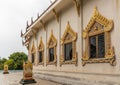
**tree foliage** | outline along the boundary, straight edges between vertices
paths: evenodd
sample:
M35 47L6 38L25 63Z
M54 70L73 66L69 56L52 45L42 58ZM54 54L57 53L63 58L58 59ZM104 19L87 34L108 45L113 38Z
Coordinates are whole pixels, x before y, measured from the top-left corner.
M2 70L4 66L4 63L8 60L6 58L2 58L1 60L0 58L0 70Z
M15 69L14 68L14 63L15 63L13 59L10 59L8 60L3 64L8 65L8 69L11 70Z
M10 71L11 70L22 70L23 66L23 61L26 61L27 59L27 55L25 53L21 52L16 52L12 54L11 54L8 60L4 58L0 60L0 69L3 69L4 64L7 64Z

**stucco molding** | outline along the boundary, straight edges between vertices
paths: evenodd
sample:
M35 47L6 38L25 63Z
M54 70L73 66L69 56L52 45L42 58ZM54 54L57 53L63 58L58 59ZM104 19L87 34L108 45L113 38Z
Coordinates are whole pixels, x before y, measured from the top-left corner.
M58 23L59 23L59 16L55 9L52 10L54 16Z
M77 65L77 60L76 47L77 33L73 31L73 30L70 25L68 21L66 28L66 29L61 39L61 43L62 53L60 60L60 66L63 64L73 64ZM65 62L64 51L64 45L68 43L69 43L72 42L72 51L73 49L72 54L72 60L66 61Z
M78 16L80 17L80 0L73 0L73 1L75 5Z
M33 41L31 49L31 54L36 52L36 49Z
M39 62L39 65L44 65L44 45L42 40L42 36L40 39L40 41L38 47L38 52L42 52L42 62Z
M33 65L37 65L36 62L36 58L37 60L36 55L37 57L36 52L36 48L33 40L32 46L30 50L31 60L30 60L32 63L32 54L34 54L34 61Z
M111 46L111 38L110 34L114 26L113 21L114 20L109 20L103 16L98 12L97 7L95 7L94 10L94 12L88 24L84 30L83 29L83 33L82 35L85 41L85 50L83 54L82 60L82 64L83 66L87 63L110 63L111 65L115 65L116 63L115 59L115 55L113 46ZM98 59L90 59L89 50L89 37L92 36L99 34L100 34L103 33L105 34L105 54L104 58L100 59L102 58ZM99 23L102 27L104 29L96 28L97 27L93 28L93 26L95 23Z
M48 56L46 58L46 65L50 65L53 64L57 65L57 57L56 50L57 44L57 40L53 34L53 30L51 30L51 34L47 44ZM49 50L50 48L54 48L54 61L50 62L49 59Z
M40 22L42 26L42 27L44 30L45 31L46 30L45 26L45 22L44 24L42 20L40 20Z

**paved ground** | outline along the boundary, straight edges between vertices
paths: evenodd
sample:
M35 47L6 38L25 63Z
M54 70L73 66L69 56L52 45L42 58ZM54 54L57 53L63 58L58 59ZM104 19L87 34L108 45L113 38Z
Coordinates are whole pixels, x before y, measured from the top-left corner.
M19 83L22 78L22 74L23 76L22 72L14 72L16 73L4 74L0 73L0 85L22 85ZM29 84L30 85L63 85L61 84L60 84L53 82L45 80L41 80L41 79L36 78L34 79L38 82L34 84ZM27 85L28 85L28 84L27 84Z

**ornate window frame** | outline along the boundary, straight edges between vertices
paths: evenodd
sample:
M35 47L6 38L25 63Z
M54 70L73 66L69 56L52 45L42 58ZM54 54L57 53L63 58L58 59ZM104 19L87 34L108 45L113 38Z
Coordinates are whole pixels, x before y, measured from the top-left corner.
M34 63L32 64L35 64L36 54L36 49L34 43L35 42L33 42L31 50L31 54L30 52L31 56L31 64L32 62L32 54L34 54Z
M77 65L77 60L76 47L77 33L73 31L73 30L70 25L68 21L66 28L66 29L61 39L61 43L62 53L60 60L60 66L63 64L73 64ZM64 50L64 45L68 43L72 43L72 51L73 49L72 54L72 60L65 61Z
M51 33L51 34L47 44L48 56L46 59L47 63L46 61L46 65L50 65L54 64L57 65L57 56L56 51L57 43L57 39L54 37L53 32L52 30ZM54 48L54 61L50 62L49 59L49 50L50 48Z
M85 50L83 54L82 60L82 64L83 66L88 63L110 63L112 65L116 65L115 56L114 49L112 45L111 47L111 38L110 34L112 33L110 33L112 30L114 25L113 20L109 20L103 16L99 13L96 7L94 9L94 13L89 22L87 26L83 31L83 34L82 35L85 41ZM89 44L89 40L90 34L93 34L92 35L100 33L101 31L105 33L105 54L104 58L96 59L90 59L89 51L90 49ZM95 22L96 22L102 25L103 27L102 31L101 28L99 31L99 28L96 32L94 29L92 33L89 33L90 32L92 27Z
M40 41L38 47L38 53L41 52L42 52L42 62L40 62L38 61L39 65L44 65L44 45L42 40L42 36L40 39ZM39 54L38 56L38 60L39 60Z

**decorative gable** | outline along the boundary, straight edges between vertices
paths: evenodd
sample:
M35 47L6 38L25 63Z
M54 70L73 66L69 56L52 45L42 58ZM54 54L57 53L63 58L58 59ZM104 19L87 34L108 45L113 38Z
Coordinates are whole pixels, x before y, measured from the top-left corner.
M44 49L44 45L42 40L42 36L40 39L40 41L38 47L39 52L40 51L43 51Z
M115 58L114 49L111 45L111 38L110 33L112 30L114 25L113 24L113 20L109 20L103 16L99 13L96 7L95 6L93 16L91 18L88 24L84 30L83 29L83 33L82 35L85 40L85 50L83 54L82 61L83 66L87 63L110 63L111 65L115 65L116 63ZM104 56L105 58L90 59L90 46L89 39L91 36L95 36L100 34L103 33L104 33L105 49L105 56Z
M66 29L61 39L61 44L64 43L71 42L77 39L77 33L73 31L68 21L66 28Z
M35 53L36 51L35 47L34 42L33 42L31 50L31 53Z
M57 41L53 34L53 31L51 31L51 34L47 44L48 49L49 48L53 47L57 45Z
M57 41L53 34L53 31L51 31L51 34L47 44L48 52L48 57L46 59L46 63L47 61L46 65L54 64L57 65L57 58L56 51ZM54 49L54 61L50 62L50 58L49 49L52 48Z
M77 65L77 58L76 49L76 45L77 33L73 31L68 21L66 28L66 29L61 39L61 43L62 51L61 50L62 54L60 60L60 66L63 64L73 64ZM67 61L65 59L65 52L64 48L66 47L64 47L66 43L67 45L68 43L72 43L72 59Z
M99 31L98 32L101 30L105 31L103 32L108 32L112 30L113 28L113 21L111 20L109 20L103 16L98 12L97 7L95 7L94 10L93 16L91 18L86 28L84 29L83 34L83 38L86 38L88 33L92 31L93 32Z

